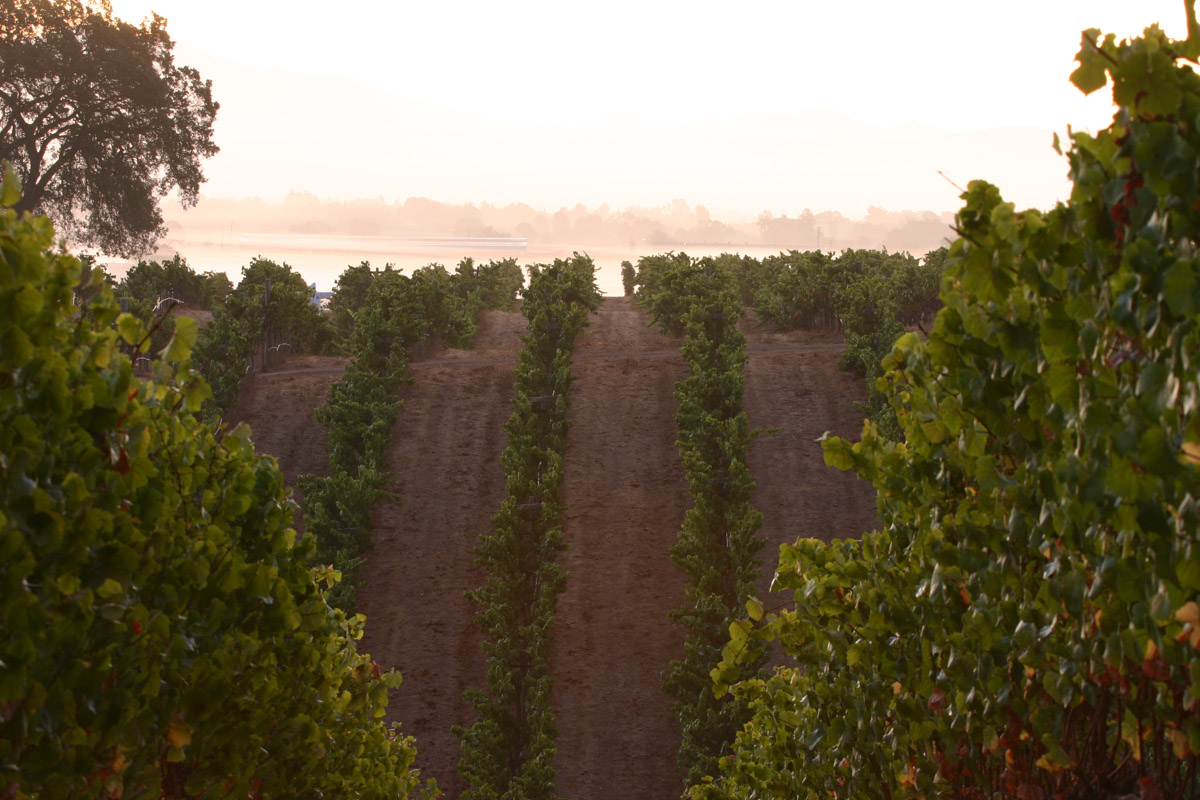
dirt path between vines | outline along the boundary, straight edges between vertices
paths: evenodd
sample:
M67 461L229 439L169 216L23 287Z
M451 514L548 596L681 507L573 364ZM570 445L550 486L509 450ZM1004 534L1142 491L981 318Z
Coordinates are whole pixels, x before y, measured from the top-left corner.
M359 593L359 610L369 618L360 651L370 653L383 668L400 670L404 685L392 695L387 718L401 722L405 733L415 736L418 752L416 764L425 778L433 777L448 798L457 798L464 788L456 769L461 749L450 728L471 723L474 714L461 696L467 687L484 688L485 668L473 608L462 595L482 583L483 576L473 563L474 546L504 498L505 484L500 457L507 443L502 427L511 414L512 381L526 320L518 313L484 312L472 350L446 350L409 366L414 383L406 388L385 464L393 479L388 488L401 498L381 501L374 510L372 529L374 545L363 571L366 587Z
M851 474L825 466L818 438L827 431L856 441L860 436L864 415L854 404L867 398L862 380L836 369L844 344L840 333L794 331L780 334L758 326L752 314L738 326L747 338L746 385L744 403L751 429L779 429L755 438L748 455L749 468L757 486L752 500L765 517L760 534L767 540L762 552L763 574L759 582L760 597L765 597L778 560L779 545L804 537L829 541L836 538L856 538L875 527L875 488Z
M274 371L253 373L242 383L238 404L225 415L225 422L231 427L244 423L249 424L256 452L275 456L287 484L293 489L297 503L302 506L302 498L295 486L300 475L309 474L328 475L328 431L316 420L315 411L326 403L330 385L340 379L349 360L345 357L302 355L292 357ZM297 508L293 525L303 531L303 513Z
M608 298L577 348L573 368L564 482L567 587L559 601L551 668L555 683L551 698L560 733L557 763L558 793L571 800L645 799L674 800L682 791L682 778L675 766L681 731L659 686L667 663L682 656L683 630L666 616L683 602L684 575L670 562L669 553L690 502L674 442L676 435L674 385L688 374L678 340L660 336L645 315L624 298ZM866 397L861 382L836 370L844 345L839 334L773 333L757 327L752 318L741 325L747 337L746 408L752 427L780 429L753 442L748 460L758 485L753 499L764 513L761 593L765 594L775 568L779 544L806 535L824 539L857 536L874 521L874 491L852 476L826 468L816 439L825 431L857 437L863 416L853 403Z
M683 629L667 618L668 611L680 604L685 581L668 556L688 505L687 486L675 445L675 383L688 374L677 340L661 336L649 326L650 318L623 298L607 298L575 349L564 466L563 501L566 507L564 532L568 548L562 562L568 573L566 589L559 598L551 662L554 686L550 697L560 735L556 764L558 794L571 800L621 798L674 799L683 787L675 766L681 731L660 688L662 670L682 653Z

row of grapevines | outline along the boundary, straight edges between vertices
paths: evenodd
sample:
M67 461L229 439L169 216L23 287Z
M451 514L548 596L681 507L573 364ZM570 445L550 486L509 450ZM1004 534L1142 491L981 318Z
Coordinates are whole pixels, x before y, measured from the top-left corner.
M482 309L510 310L515 306L517 294L524 284L523 272L513 257L477 266L470 257L462 259L453 274L439 264L432 264L413 273L416 284L410 289L417 294L427 328L427 334L438 342L454 347L468 347L476 333L476 318ZM372 269L368 261L356 266L350 267L340 276L330 305L339 345L344 352L353 353L351 338L358 310L366 300L368 291L379 271ZM384 271L392 271L390 264Z
M311 291L301 276L286 264L280 264L261 258L256 258L242 270L242 279L214 311L212 321L202 330L192 360L212 388L213 396L207 408L209 413L218 416L236 404L241 383L247 372L254 352L267 328L288 332L295 352L320 352L332 338L328 323L311 300Z
M684 607L672 614L687 628L684 660L672 662L662 688L674 702L684 735L678 761L690 784L716 772L718 756L726 750L749 713L745 703L712 694L709 673L719 659L732 622L742 616L761 567L757 555L764 542L757 534L762 518L749 499L754 486L745 462L751 436L742 403L744 390L745 338L736 328L741 312L730 271L711 259L695 260L682 253L641 259L638 276L639 295L661 329L685 333L682 350L691 374L676 386L678 445L694 506L688 511L670 556L688 576Z
M296 540L284 480L271 459L256 457L244 427L225 434L196 416L209 387L185 362L197 334L193 320L181 318L149 381L136 379L119 343L145 353L150 339L146 326L132 314L121 314L109 288L85 275L78 259L50 249L55 237L50 221L0 209L0 217L0 351L0 749L0 795L7 798L404 797L417 790L412 742L382 722L388 689L398 684L353 648L362 624L327 605L324 585L332 576L308 567L312 537ZM11 205L19 194L10 172L0 190L0 205ZM72 300L80 281L87 282L88 308L80 315Z
M827 253L793 251L759 260L748 256L721 254L712 264L731 276L739 303L753 307L760 321L784 330L802 329L843 331L847 347L838 366L865 379L869 397L862 409L891 437L899 434L894 415L876 384L881 372L879 363L906 326L929 321L940 305L937 297L946 251L942 248L919 260L909 255L866 250L847 250L836 256ZM682 334L680 310L688 304L679 274L670 268L681 256L669 254L642 259L638 276L640 300L659 318L670 321L663 326L664 333Z
M636 302L649 313L660 330L666 335L681 336L686 330L688 313L693 300L688 293L693 287L695 271L704 269L684 253L668 253L660 255L647 256L640 259L634 276L630 282ZM711 274L712 268L710 263L707 268Z
M459 771L470 787L462 797L531 800L553 797L556 730L549 702L551 682L547 663L557 597L567 577L555 561L564 546L561 529L563 508L558 502L573 344L600 300L591 259L578 255L532 271L522 310L529 322L515 375L514 413L504 428L510 441L503 455L507 496L493 520L493 531L480 536L475 561L488 572L487 584L467 594L480 608L476 618L485 636L483 647L487 657L487 690L469 690L465 695L478 715L471 727L454 730L463 745Z
M729 647L717 680L735 681L737 662L763 641L778 638L795 663L767 680L742 680L733 690L755 709L718 781L692 789L693 798L795 797L800 798L1200 798L1200 254L1200 79L1187 63L1200 57L1200 29L1189 1L1189 40L1176 43L1152 25L1141 38L1119 43L1088 30L1072 80L1085 92L1112 82L1118 112L1111 127L1095 135L1075 133L1069 157L1074 186L1070 202L1047 212L1018 212L985 182L970 183L946 267L942 309L926 344L907 334L887 359L885 379L905 440L889 441L867 424L860 442L827 441L826 460L872 481L878 489L882 530L857 542L800 542L782 552L777 587L793 590L796 603Z
M103 278L120 302L122 309L140 318L152 330L151 349L162 350L175 329L172 310L178 305L191 310L212 310L220 306L234 287L225 274L216 272L196 273L180 255L176 254L172 259L160 261L140 261L129 269L127 273L119 282L104 273Z
M338 329L346 336L340 347L353 355L341 380L331 386L328 403L317 411L317 418L328 430L329 476L305 475L299 481L305 504L305 528L317 536L317 563L335 565L343 578L331 594L335 605L352 612L360 582L358 575L371 544L370 511L384 493L387 476L382 463L400 405L399 389L408 382L407 369L411 349L431 334L456 345L466 345L475 335L477 314L485 307L511 308L524 281L520 269L512 259L477 266L467 258L453 275L438 264L420 268L410 278L390 268L374 272L366 262L342 274L334 297Z
M902 327L930 320L939 308L938 293L945 247L918 259L906 253L848 249L837 255L818 251L792 251L758 260L751 257L723 254L716 261L733 274L740 302L755 309L760 320L783 329L835 330L844 329L847 323L839 304L839 295L849 291L869 294L877 303L886 303ZM855 289L853 285L864 281L872 285Z
M894 415L876 384L881 374L880 363L905 327L929 322L940 306L938 294L946 251L943 247L919 260L907 254L867 250L846 250L836 256L820 252L792 252L756 261L750 257L722 257L730 259L742 302L753 306L760 321L785 329L813 329L842 330L847 347L838 366L865 379L869 397L862 410L891 438L899 434Z
M129 311L145 320L152 318L155 306L165 301L177 301L188 308L212 310L219 306L234 288L226 273L210 271L201 274L195 272L181 255L177 254L169 260L155 261L140 261L129 269L113 290L119 300L125 300Z

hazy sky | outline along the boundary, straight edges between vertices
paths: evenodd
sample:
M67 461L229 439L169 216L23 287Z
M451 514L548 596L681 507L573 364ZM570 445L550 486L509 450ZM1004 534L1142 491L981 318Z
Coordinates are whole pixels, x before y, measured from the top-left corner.
M1127 37L1156 21L1177 38L1185 33L1183 0L1010 0L988 3L939 0L836 2L628 2L423 2L375 0L314 5L258 0L112 0L116 16L138 22L153 9L166 18L183 60L214 79L221 153L207 165L207 195L278 197L292 189L342 197L422 195L445 201L529 202L540 205L663 203L677 196L718 213L836 209L853 214L872 204L901 209L955 210L956 192L933 169L953 166L962 182L979 174L1000 183L1013 170L1033 170L1018 192L1029 205L1047 205L1065 194L1064 164L1051 153L1031 166L1028 131L1013 131L1017 145L994 133L964 161L938 166L935 153L905 166L903 152L861 169L829 170L830 177L771 170L773 157L785 164L802 144L781 136L766 140L741 118L800 115L780 131L805 130L825 167L859 161L891 136L965 135L988 128L1102 128L1111 116L1106 90L1086 100L1068 82L1081 30L1092 26ZM721 134L689 154L697 179L692 181L676 150L689 148L689 130L722 127ZM290 97L286 72L323 89L298 103L271 100ZM739 175L727 174L740 153L754 163ZM374 93L382 108L403 109L402 120L370 105ZM357 101L339 103L340 85ZM710 167L721 178L700 179Z

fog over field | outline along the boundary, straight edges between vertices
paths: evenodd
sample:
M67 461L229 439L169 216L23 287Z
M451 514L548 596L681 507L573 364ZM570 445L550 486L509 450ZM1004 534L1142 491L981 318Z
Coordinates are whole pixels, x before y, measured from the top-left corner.
M762 213L797 215L805 208L862 217L872 205L895 211L918 210L945 211L956 207L958 191L938 170L963 185L973 177L1005 182L1006 191L1021 205L1046 205L1063 196L1067 164L1052 149L1053 130L1029 126L950 132L937 126L878 119L868 123L832 109L797 110L782 101L760 111L733 115L715 105L693 109L697 119L647 120L612 115L588 121L563 120L552 103L533 92L515 93L511 104L522 112L517 120L501 120L408 99L352 78L251 69L180 46L180 58L212 79L219 102L218 139L223 151L207 164L208 196L281 198L292 189L332 199L425 197L452 203L527 204L549 213L579 204L591 207L660 206L678 198L705 206L723 220Z
M617 287L619 261L669 249L700 255L728 250L762 256L785 249L887 248L920 254L947 243L960 186L977 177L1004 184L1006 195L1023 207L1050 205L1066 193L1066 161L1052 149L1053 131L1032 126L953 133L916 123L885 125L862 122L836 111L772 112L687 123L622 121L562 122L531 109L524 119L498 124L480 116L411 101L352 79L252 69L181 46L181 57L211 78L222 105L218 119L223 150L205 166L209 181L198 207L186 210L169 201L164 211L169 230L159 254L182 253L196 269L227 271L236 281L240 267L256 254L289 262L325 291L344 267L365 259L410 268L434 261L453 263L465 255L543 260L585 250L597 259L602 278ZM407 246L388 237L523 238L523 250ZM329 144L335 141L352 141L353 158ZM312 116L312 98L323 98L322 114ZM875 187L875 199L864 203L864 186Z
M1068 82L1083 29L1093 26L1128 37L1156 18L1171 35L1182 35L1185 15L1176 0L1039 3L1032 0L969 8L946 0L845 6L765 2L732 14L718 6L614 1L599 8L569 7L533 0L502 7L473 2L438 5L367 3L320 16L283 13L275 2L114 0L114 13L135 22L156 11L167 19L178 62L198 69L220 104L214 135L221 152L206 162L200 205L187 211L168 198L164 209L170 232L159 253L181 252L200 267L236 273L252 254L299 262L323 252L317 284L359 258L414 264L425 255L361 246L256 250L245 234L363 236L513 237L526 239L531 259L582 249L619 260L648 252L725 245L771 249L877 247L921 253L945 242L962 187L977 177L996 183L1019 208L1050 206L1068 196L1067 163L1051 146L1069 128L1097 130L1113 113L1107 89L1085 98ZM468 253L446 251L435 258L449 263Z

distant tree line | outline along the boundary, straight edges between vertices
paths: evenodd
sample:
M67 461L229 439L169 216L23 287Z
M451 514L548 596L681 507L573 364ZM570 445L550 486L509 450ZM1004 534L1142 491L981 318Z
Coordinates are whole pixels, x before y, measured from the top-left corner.
M507 205L442 203L424 197L389 203L380 198L345 201L324 200L308 193L292 192L281 202L247 199L207 198L184 217L168 220L170 238L182 242L225 241L232 231L340 235L425 235L479 237L521 237L536 243L597 244L624 246L654 245L665 251L683 246L749 244L776 246L781 249L830 250L862 248L923 253L945 245L952 236L950 215L924 211L894 212L871 206L865 218L856 221L834 211L814 213L807 209L795 217L764 211L755 218L716 220L704 205L692 206L678 199L660 207L590 208L580 205L549 213L520 202Z

